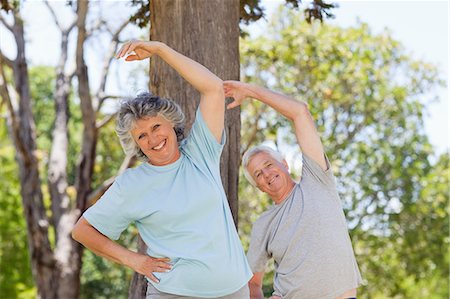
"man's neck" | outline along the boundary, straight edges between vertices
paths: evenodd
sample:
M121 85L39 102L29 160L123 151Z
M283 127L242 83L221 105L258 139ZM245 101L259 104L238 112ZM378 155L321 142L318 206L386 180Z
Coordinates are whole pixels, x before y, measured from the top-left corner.
M277 205L282 203L288 196L291 192L295 186L295 182L294 181L290 181L288 185L281 191L279 196L276 195L272 197L273 202Z

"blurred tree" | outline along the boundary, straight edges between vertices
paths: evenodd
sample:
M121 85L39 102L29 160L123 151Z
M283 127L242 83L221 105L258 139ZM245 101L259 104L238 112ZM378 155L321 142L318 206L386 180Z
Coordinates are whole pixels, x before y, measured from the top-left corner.
M362 23L352 28L344 29L329 25L307 24L300 13L281 7L263 36L243 39L241 45L242 80L264 85L308 102L339 183L339 191L344 205L360 267L368 284L361 289L361 298L388 297L410 298L409 286L414 285L416 293L432 299L437 288L448 297L448 251L441 250L448 246L448 221L444 207L448 199L448 180L438 181L439 174L448 173L448 164L441 158L438 169L432 170L432 148L424 132L423 119L426 105L435 99L434 88L442 84L436 66L407 56L401 44L393 39L387 31L375 36L366 24ZM287 121L256 101L246 103L242 108L242 152L252 145L268 140L284 149L295 163L299 156L295 147L288 146L296 143ZM241 207L240 230L245 237L249 235L252 223L269 202L267 198L254 195L255 190L242 178L240 187Z
M31 273L31 266L29 262L29 257L27 249L26 238L25 221L23 217L23 210L20 197L20 183L18 177L18 167L14 159L14 148L9 139L5 122L1 120L0 125L0 198L0 294L5 298L15 299L18 298L30 298L34 292L34 286ZM4 115L5 111L4 106L0 108L0 115Z
M15 157L19 166L20 190L27 228L28 246L32 270L39 298L78 298L79 291L82 247L69 236L73 225L80 215L113 181L105 175L115 175L119 169L117 155L113 157L114 161L106 159L97 162L97 169L94 167L98 153L97 145L101 144L100 132L108 125L114 114L106 115L101 110L105 101L111 97L106 88L106 82L110 63L116 50L120 33L129 24L129 20L112 26L98 18L92 18L86 21L88 13L88 1L79 1L73 8L72 22L66 27L62 26L52 6L45 2L61 35L60 45L61 51L55 76L43 76L34 73L32 82L38 86L35 90L30 80L30 71L27 64L23 22L19 4L13 6L9 14L0 11L0 22L13 36L17 51L16 58L5 57L0 48L0 93L7 112L6 117L9 135L15 148ZM89 37L100 32L110 32L110 41L101 73L99 88L94 91L90 86L87 69L84 58L84 44ZM75 47L76 70L69 69L69 35L76 27L78 34ZM78 89L76 110L71 107L72 80L76 76ZM131 159L124 159L122 169L130 164ZM108 141L109 150L113 149L112 142ZM53 85L50 89L48 80L52 80ZM99 175L98 170L108 170Z

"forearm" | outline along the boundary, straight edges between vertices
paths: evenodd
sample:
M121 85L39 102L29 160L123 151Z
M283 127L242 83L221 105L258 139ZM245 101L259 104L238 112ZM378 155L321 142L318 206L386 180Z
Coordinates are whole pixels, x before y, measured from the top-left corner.
M160 57L173 68L187 81L198 91L203 95L207 95L209 93L213 93L222 92L222 80L204 66L197 62L179 53L163 43L159 43L157 54Z
M298 101L288 96L258 86L236 81L225 81L224 86L225 94L234 98L236 101L228 105L228 108L232 108L242 103L245 98L253 98L271 107L288 119L292 121L298 143L303 153L307 155L319 164L325 170L327 167L324 155L323 147L312 116L309 111L306 103L302 101Z
M131 268L132 266L133 257L139 253L137 253L132 251L111 240L96 230L95 228L88 224L84 223L79 223L75 228L72 234L73 238L77 241L96 254L109 260ZM81 222L87 222L86 220L82 219Z
M244 87L245 89L246 96L260 101L265 104L271 107L284 116L290 120L293 121L303 112L307 109L307 105L305 102L296 100L283 94L272 91L266 88L250 84L245 83Z
M250 280L248 284L250 292L250 298L253 299L264 299L264 295L262 289L262 284L263 280L264 272L256 272L258 273L254 273L253 277Z
M264 295L261 287L260 287L249 285L250 293L250 299L264 299Z

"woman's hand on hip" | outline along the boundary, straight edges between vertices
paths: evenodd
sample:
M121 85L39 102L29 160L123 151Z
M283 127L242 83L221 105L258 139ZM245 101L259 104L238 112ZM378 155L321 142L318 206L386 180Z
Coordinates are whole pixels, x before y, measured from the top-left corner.
M173 266L169 263L170 259L168 258L157 258L146 255L138 254L136 258L132 262L131 267L134 271L146 276L153 281L157 283L160 281L154 276L153 272L169 272Z

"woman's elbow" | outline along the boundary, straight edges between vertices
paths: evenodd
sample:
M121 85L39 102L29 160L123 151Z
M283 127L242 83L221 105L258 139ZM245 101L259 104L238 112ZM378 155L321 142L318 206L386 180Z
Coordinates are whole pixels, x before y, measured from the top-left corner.
M207 90L205 90L205 93L216 94L220 94L224 96L223 85L223 81L219 78L217 77L210 81L207 88Z
M80 239L83 233L83 226L85 221L83 217L81 217L76 223L73 228L71 232L71 235L73 239L79 242L80 242Z

